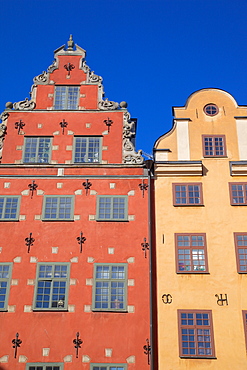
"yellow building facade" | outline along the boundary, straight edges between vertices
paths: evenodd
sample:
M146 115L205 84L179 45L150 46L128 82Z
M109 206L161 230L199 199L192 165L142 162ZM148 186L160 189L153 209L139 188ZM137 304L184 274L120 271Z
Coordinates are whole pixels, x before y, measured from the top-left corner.
M157 140L154 147L155 163L154 173L156 262L157 284L157 347L159 370L194 369L247 369L246 343L247 299L247 106L239 106L230 94L218 89L204 89L191 94L184 107L175 107L173 128Z

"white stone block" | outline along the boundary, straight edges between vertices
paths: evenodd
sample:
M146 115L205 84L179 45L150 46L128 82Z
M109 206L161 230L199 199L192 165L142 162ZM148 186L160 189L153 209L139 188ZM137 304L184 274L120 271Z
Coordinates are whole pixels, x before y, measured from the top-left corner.
M59 249L58 247L54 247L50 248L52 249L52 254L57 254Z
M19 363L25 363L29 360L28 359L26 356L22 355L20 355L19 358Z
M94 215L89 215L89 221L95 220L96 218L96 216Z
M135 195L135 191L133 190L132 190L128 192L128 196L134 196Z
M131 357L130 355L127 359L126 357L126 362L130 364L133 363L135 363L135 357L133 354Z
M52 145L52 150L57 151L55 150L59 150L59 146L57 145Z
M27 281L27 285L29 285L33 286L35 284L35 280L31 279L28 279Z
M74 221L80 220L80 215L74 215Z
M49 356L50 348L43 348L42 351L42 355L45 357Z
M12 183L9 182L5 182L4 184L4 188L10 188L10 184Z
M70 285L76 285L76 279L72 279L71 277L70 281Z
M62 188L63 187L63 183L59 183L61 182L57 183L57 188Z
M86 128L90 128L91 127L91 123L86 123Z
M134 221L135 219L135 215L128 215L128 220L130 221Z
M134 286L135 284L135 280L133 279L128 279L128 286Z
M111 247L109 248L108 249L108 254L114 254L115 249Z
M30 258L30 263L37 263L38 262L38 258L33 256L31 257Z
M74 135L74 132L70 130L68 130L67 133L67 135Z
M26 215L19 215L19 221L23 221L26 220Z
M97 195L97 192L94 190L90 190L90 195Z
M34 218L36 220L41 220L41 215L35 215Z
M89 278L91 279L86 279L86 285L89 286L93 286L93 279Z
M112 349L108 348L105 348L105 357L112 357Z
M44 191L40 189L37 189L37 195L43 195L44 193Z
M72 151L73 150L73 146L71 145L67 145L66 147L66 151Z
M11 285L18 285L18 279L12 279L11 281Z
M82 189L79 189L75 191L74 194L77 195L82 195Z
M15 312L16 308L16 306L14 305L8 305L8 312L13 313Z
M130 313L134 313L135 311L135 307L132 305L128 305L127 307L127 311Z
M68 312L75 312L75 305L68 305Z
M53 132L53 135L59 135L60 133L60 131L57 131Z
M59 162L56 160L51 160L51 164L57 164Z
M108 130L104 131L103 130L102 135L108 135L108 133L109 135Z
M84 305L84 312L91 312L91 305Z
M40 129L44 126L40 123L37 125L38 129Z
M128 263L134 263L135 261L135 257L129 257L127 260Z
M88 257L87 260L88 263L92 263L96 260L92 257Z
M29 191L27 188L25 191L24 189L21 193L22 195L27 196L29 195Z
M5 356L0 357L0 363L8 363L8 355L3 355Z
M64 176L64 168L58 168L58 171L57 176Z
M65 160L65 164L72 164L72 160Z
M72 362L72 355L69 355L65 356L63 360L64 360L65 364L66 363Z
M24 312L32 312L32 306L30 305L24 305Z
M74 257L70 259L70 262L73 263L78 263L78 257Z
M21 263L22 258L19 256L18 256L14 258L13 261L13 262L17 263Z
M82 362L87 363L89 363L91 359L90 358L88 355L83 355L82 358Z
M116 185L115 183L111 183L109 184L110 188L111 189L115 189Z

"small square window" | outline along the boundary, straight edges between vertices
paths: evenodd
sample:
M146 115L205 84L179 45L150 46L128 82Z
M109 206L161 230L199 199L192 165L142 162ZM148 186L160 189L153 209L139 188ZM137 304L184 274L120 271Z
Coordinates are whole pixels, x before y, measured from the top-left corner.
M100 264L96 263L94 267L94 276L93 311L126 311L127 303L126 304L127 288L127 264Z
M54 109L57 110L78 110L79 92L80 87L78 86L55 86L55 90Z
M20 197L18 196L0 196L0 221L18 221L19 212L20 202Z
M100 163L101 161L101 146L102 138L100 137L75 137L74 142L74 163Z
M202 190L202 184L200 183L181 183L179 184L173 184L173 190L174 206L194 206L203 205Z
M10 284L11 274L12 264L8 263L0 263L0 311L6 311L7 309L8 301L8 297L10 288Z
M63 370L64 368L62 363L30 363L26 364L26 370Z
M37 266L37 273L35 294L34 303L34 310L67 310L68 302L69 271L69 263L39 263Z
M240 273L247 273L247 233L234 233L235 245L236 252L237 266L237 271Z
M42 220L49 221L72 221L73 219L73 209L74 197L72 196L48 196L48 195L44 197L43 211L43 215Z
M23 163L48 163L50 162L51 150L51 146L52 138L50 137L25 137L25 142L23 156Z
M208 272L207 254L206 247L206 234L175 234L176 255L177 273L204 273Z
M215 357L213 331L212 316L211 311L187 310L178 310L179 336L179 347L180 357L199 358L211 358Z
M223 135L219 136L213 135L210 136L204 135L202 136L203 142L203 153L204 157L225 157L226 155L226 149L225 136Z
M229 184L230 188L230 193L231 205L247 205L247 183L231 183Z
M124 221L128 220L128 213L127 200L128 200L127 196L111 196L101 195L103 196L98 196L97 201L97 220L100 221Z

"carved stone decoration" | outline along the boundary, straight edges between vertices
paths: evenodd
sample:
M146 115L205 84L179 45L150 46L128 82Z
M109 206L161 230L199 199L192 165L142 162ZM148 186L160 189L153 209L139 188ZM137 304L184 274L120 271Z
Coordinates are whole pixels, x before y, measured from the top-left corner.
M94 71L90 71L88 77L88 82L93 83L100 83L100 85L103 79L102 77L95 74Z
M117 102L110 101L107 99L103 100L100 100L98 104L100 110L114 110L118 109L119 105Z
M0 116L0 120L4 121L8 118L9 114L9 113L5 111L1 113Z
M123 135L123 162L129 164L142 164L144 160L142 156L142 151L140 150L139 149L136 153L133 143L131 142L131 138L135 136L135 121L131 121L129 112L125 112L124 114Z
M85 60L82 60L82 63L81 68L85 73L89 73L90 71L90 67L87 65Z
M58 69L58 64L56 59L55 59L52 64L48 67L47 71L48 73L52 73L54 70Z
M43 71L42 74L39 75L35 77L34 78L33 80L34 84L48 84L49 78L49 74L45 71Z
M3 123L1 123L0 126L0 160L2 157L3 141L4 141L6 133L7 126ZM2 116L5 112L4 112L0 115Z
M30 100L29 101L27 97L24 101L17 102L13 105L15 110L32 110L34 109L36 105L34 101Z

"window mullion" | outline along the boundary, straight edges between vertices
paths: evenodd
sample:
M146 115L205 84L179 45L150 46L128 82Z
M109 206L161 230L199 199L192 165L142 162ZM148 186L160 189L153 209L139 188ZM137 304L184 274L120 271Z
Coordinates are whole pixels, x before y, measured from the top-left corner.
M36 164L38 161L39 163L38 158L38 154L40 142L40 139L38 138L37 137L36 144L35 159Z

